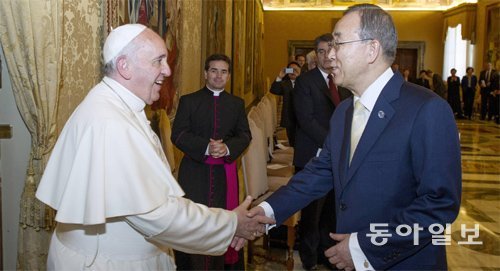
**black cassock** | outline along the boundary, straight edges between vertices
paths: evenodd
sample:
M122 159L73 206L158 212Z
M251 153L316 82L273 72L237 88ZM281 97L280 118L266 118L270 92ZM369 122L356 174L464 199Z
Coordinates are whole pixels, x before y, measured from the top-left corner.
M234 162L243 152L249 144L251 137L243 100L224 91L218 96L214 96L212 91L205 87L198 91L181 97L172 129L172 141L184 154L179 170L178 177L179 183L186 193L186 197L196 202L212 207L226 208L226 173L223 165L211 165L206 163L207 158L206 151L211 138L216 140L221 139L227 145L230 154L224 158L226 164ZM176 264L180 270L196 269L200 270L217 270L224 269L224 257L207 257L176 252Z

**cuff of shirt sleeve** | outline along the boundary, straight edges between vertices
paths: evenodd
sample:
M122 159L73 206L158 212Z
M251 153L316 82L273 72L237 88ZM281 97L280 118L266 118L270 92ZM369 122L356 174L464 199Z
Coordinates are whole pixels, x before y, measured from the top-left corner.
M351 255L355 268L355 270L360 271L368 271L375 270L371 265L366 256L360 247L359 242L357 237L357 233L351 233L349 240L349 248Z
M282 80L283 79L278 76L276 79L276 82L281 82Z
M271 218L275 220L274 212L270 204L264 201L265 202L261 202L258 206L262 207L264 211L266 217L267 217ZM267 224L266 225L266 235L267 235L269 230L277 226L275 225L277 224L271 224L273 225Z

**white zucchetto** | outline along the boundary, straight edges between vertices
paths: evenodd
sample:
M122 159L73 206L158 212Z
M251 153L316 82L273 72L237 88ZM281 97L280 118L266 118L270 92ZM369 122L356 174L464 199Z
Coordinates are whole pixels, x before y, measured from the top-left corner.
M104 63L107 63L115 57L136 37L143 31L147 28L145 25L139 24L126 24L116 28L111 31L106 39L103 49L103 55Z

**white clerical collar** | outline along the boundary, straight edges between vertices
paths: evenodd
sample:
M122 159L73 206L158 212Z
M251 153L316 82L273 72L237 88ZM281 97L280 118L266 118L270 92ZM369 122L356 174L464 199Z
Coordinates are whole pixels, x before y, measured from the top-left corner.
M360 101L370 113L372 111L377 100L380 94L385 86L392 77L394 73L390 67L386 71L377 78L365 91L360 98L359 96ZM353 102L357 101L357 96L354 97Z
M208 89L213 92L213 96L220 96L220 95L224 90L225 89L220 90L216 90L212 89L207 86L206 85L207 89Z
M101 80L117 94L130 109L136 112L140 112L144 110L145 106L146 105L144 101L138 97L133 93L122 85L113 79L109 77L106 76Z

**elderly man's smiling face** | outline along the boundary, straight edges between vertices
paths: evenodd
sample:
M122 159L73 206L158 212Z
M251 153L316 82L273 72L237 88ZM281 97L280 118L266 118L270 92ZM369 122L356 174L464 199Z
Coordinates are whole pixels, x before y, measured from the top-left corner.
M147 29L142 33L140 34L134 42L138 42L139 44L138 49L135 55L130 57L132 75L131 79L133 87L132 91L147 104L151 104L159 99L161 86L165 78L171 75L171 71L169 66L167 63L167 57L168 53L164 42L154 31Z
M335 84L353 90L364 78L363 73L368 67L368 55L370 39L364 40L360 39L359 35L360 23L360 16L358 12L354 12L347 14L338 21L332 34L334 38L333 47L329 52L329 57L332 61Z

